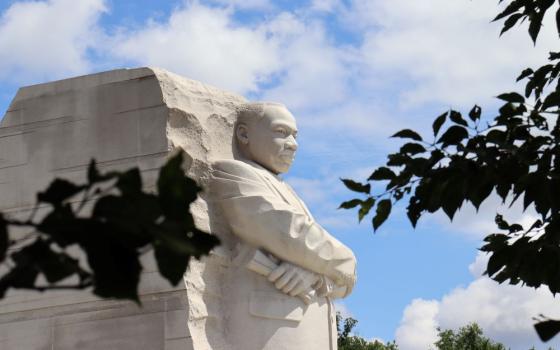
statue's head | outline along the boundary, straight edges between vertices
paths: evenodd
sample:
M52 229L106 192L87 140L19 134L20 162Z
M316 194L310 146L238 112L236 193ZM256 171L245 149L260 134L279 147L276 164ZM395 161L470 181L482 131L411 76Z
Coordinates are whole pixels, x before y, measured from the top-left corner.
M292 163L298 146L296 140L297 128L295 119L285 106L281 104L268 102L257 102L245 104L239 109L235 126L235 135L238 149L243 157L257 163L275 174L283 173L288 171Z

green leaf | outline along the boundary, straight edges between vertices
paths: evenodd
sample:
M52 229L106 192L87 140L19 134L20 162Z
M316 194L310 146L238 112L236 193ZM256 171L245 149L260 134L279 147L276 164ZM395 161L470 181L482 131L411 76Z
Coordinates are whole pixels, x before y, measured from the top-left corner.
M451 220L453 220L454 215L461 206L465 198L464 191L464 179L461 177L456 177L450 179L445 186L443 190L443 194L441 204L441 206L445 213L449 218Z
M84 240L80 243L87 255L88 263L93 272L94 278L94 294L104 298L128 299L139 303L138 288L142 267L139 261L139 253L134 249L129 248L115 236L115 232L108 232L100 225L97 230L93 224L88 235L84 235Z
M504 203L511 188L511 184L503 182L496 185L496 191L498 195L502 198L502 203Z
M475 122L480 119L481 115L481 107L480 107L477 105L475 105L471 110L469 113L469 118L474 122Z
M509 230L510 225L504 220L502 215L498 214L495 217L495 222L501 230Z
M33 289L37 278L40 272L28 261L26 262L20 262L6 274L0 278L0 298L3 298L8 288L20 288ZM12 257L17 254L16 252Z
M540 339L545 342L551 339L559 333L560 333L560 321L556 320L548 320L539 322L534 325L536 331Z
M411 157L407 155L399 153L394 153L396 154L392 154L388 155L388 161L386 164L389 166L401 166L407 164L411 159Z
M530 22L528 30L530 36L533 41L534 44L536 44L536 41L542 26L542 22L544 14L544 11L540 10L542 11L536 12L535 12L533 16L529 16L529 20Z
M361 207L358 214L359 222L361 222L363 218L367 215L375 203L375 199L373 197L369 197L369 198L361 203Z
M6 256L9 243L8 228L8 224L1 212L0 214L0 263L4 260Z
M78 241L83 233L83 224L88 221L85 219L78 219L75 215L70 204L67 204L57 207L43 218L41 222L35 227L40 231L48 236L61 247L65 247Z
M196 200L198 193L201 189L194 181L186 176L182 168L183 156L182 150L170 158L167 162L160 170L159 177L157 182L158 194L161 206L165 215L170 218L177 220L185 220L190 217L188 210L190 204Z
M414 196L410 199L410 203L408 207L407 208L407 215L413 227L415 228L419 219L420 219L422 211L420 206L418 205L414 205L416 204L414 201L416 197Z
M418 141L422 141L422 137L419 134L412 130L408 129L405 129L398 132L392 136L391 137L407 138L412 139Z
M108 225L105 229L110 230L120 235L125 245L131 249L140 248L150 243L153 237L149 234L148 229L158 221L162 213L159 203L156 197L152 195L143 193L133 197L121 197L110 195L100 198L95 205L93 212L94 218ZM184 216L190 216L190 212L185 211Z
M87 178L89 183L92 184L96 182L97 182L100 177L100 176L99 172L97 168L95 159L92 158L88 167L87 174Z
M489 277L491 277L501 270L507 263L508 258L507 255L506 251L502 249L495 252L491 255L489 259L487 264L487 268L485 272Z
M458 112L454 110L451 110L450 113L450 119L454 122L461 125L465 126L469 126L468 125L467 121L462 118L461 113Z
M79 186L67 180L56 178L44 192L40 192L36 195L39 202L49 203L56 206L61 204L64 200L68 199L83 190L86 186Z
M560 52L549 52L549 60L556 60L560 59Z
M378 203L376 211L376 215L373 217L372 222L374 228L374 232L384 223L390 214L392 208L392 204L390 199L386 199L382 200Z
M142 181L139 168L132 168L123 173L119 175L117 180L116 187L120 190L123 195L131 195L140 193L142 190Z
M442 143L443 145L458 144L464 139L468 138L468 132L463 126L454 125L449 128L440 138L436 143Z
M382 180L391 180L395 178L396 174L390 169L386 167L380 167L373 172L368 179L368 181L377 180L377 181Z
M350 179L341 179L345 186L352 191L356 192L369 194L371 190L371 188L370 184L365 184L365 185L358 182L356 182Z
M219 242L218 238L213 235L205 233L194 228L188 232L181 223L170 221L165 221L158 229L154 243L155 251L155 255L159 272L163 276L173 285L177 285L182 279L191 257L199 258L203 255L207 255Z
M101 174L97 168L95 159L91 159L90 163L88 167L87 174L88 184L92 185L96 183L103 182L113 178L115 178L120 174L117 172L109 172L105 174Z
M513 92L509 92L511 93L506 93L498 95L497 98L505 101L511 103L523 103L525 102L525 98L521 95L519 93Z
M524 229L523 226L522 226L519 224L512 224L509 228L509 233L514 233L525 230Z
M445 122L448 114L450 113L448 112L446 112L437 117L433 123L432 128L433 128L434 136L438 136L437 135L441 127Z
M523 70L521 74L518 76L516 80L517 82L529 76L534 73L533 69L529 68Z
M560 92L556 91L554 91L547 96L544 101L542 107L541 107L543 111L551 107L559 107L560 105Z
M157 262L158 269L161 275L168 280L171 284L175 286L181 281L189 263L191 256L187 254L178 254L165 245L159 244L154 244L155 250L155 255Z
M22 252L28 253L39 271L43 273L49 283L56 283L78 272L79 270L78 260L74 259L63 253L54 252L43 240L37 240L31 245L23 249Z
M343 202L339 207L338 209L350 209L354 208L362 203L362 200L358 199L351 199L353 200Z
M496 129L491 129L486 136L486 141L489 143L493 143L499 145L503 144L505 142L507 134L505 131L503 131Z
M492 20L492 22L499 20L512 14L516 12L522 7L525 6L523 2L518 0L514 0L505 9Z
M400 152L400 153L404 154L413 155L421 153L426 152L426 149L421 145L417 143L407 143L401 147Z
M500 33L500 36L507 31L513 27L523 15L524 14L518 13L514 14L513 14L509 17L508 17L504 23L504 25Z
M560 36L560 9L558 9L555 16L556 22L556 26L557 32Z

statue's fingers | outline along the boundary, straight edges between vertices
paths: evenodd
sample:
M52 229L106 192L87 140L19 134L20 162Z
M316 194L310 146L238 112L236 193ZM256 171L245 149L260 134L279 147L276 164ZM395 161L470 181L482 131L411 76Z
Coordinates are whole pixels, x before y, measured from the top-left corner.
M290 292L289 294L292 296L294 296L302 294L306 289L306 284L304 283L298 283Z
M293 270L289 270L280 277L275 283L275 285L278 289L282 289L294 276L295 275L295 271Z
M275 281L286 272L286 266L283 264L282 264L275 269L268 275L268 279L270 282L274 282Z
M327 288L324 286L322 286L322 287L316 290L318 298L319 297L326 297L329 293L328 288Z
M292 295L290 292L296 287L296 285L302 281L296 276L290 280L290 282L285 285L282 289L282 290L284 293ZM295 295L297 295L296 293Z
M325 283L323 279L322 278L318 278L312 285L312 288L316 290L321 288L324 284Z

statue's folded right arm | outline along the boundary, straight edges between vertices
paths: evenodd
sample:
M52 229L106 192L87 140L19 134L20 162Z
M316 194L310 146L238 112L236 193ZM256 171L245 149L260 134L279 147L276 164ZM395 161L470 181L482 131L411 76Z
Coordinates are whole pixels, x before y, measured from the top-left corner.
M281 197L282 188L275 188L263 176L263 171L245 162L234 160L214 162L212 176L211 189L213 196L222 208L233 233L246 242L258 248L262 248L282 261L286 261L323 276L323 284L327 289L329 282L343 288L344 292L339 297L349 294L355 282L355 270L356 260L351 250L333 237L300 208L289 204Z

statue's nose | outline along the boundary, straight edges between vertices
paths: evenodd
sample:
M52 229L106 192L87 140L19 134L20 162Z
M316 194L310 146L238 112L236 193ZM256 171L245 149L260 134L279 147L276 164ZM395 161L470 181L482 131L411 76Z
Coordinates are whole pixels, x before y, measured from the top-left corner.
M294 151L297 150L298 146L297 142L293 136L294 135L290 135L286 142L285 146L286 148Z

